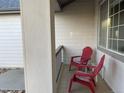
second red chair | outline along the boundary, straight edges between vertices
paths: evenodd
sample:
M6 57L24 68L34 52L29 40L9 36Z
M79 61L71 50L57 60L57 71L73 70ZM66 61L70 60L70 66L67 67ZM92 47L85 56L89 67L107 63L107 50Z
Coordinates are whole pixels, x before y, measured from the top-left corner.
M71 62L70 63L69 70L71 70L71 66L74 66L78 68L78 71L80 69L80 65L87 65L89 60L91 59L92 53L93 52L92 48L88 47L85 47L82 52L82 55L80 56L75 56L71 57ZM78 58L81 58L79 59L81 60L77 61L74 60Z
M104 54L101 58L101 59L97 66L88 66L84 65L83 67L83 65L80 67L85 68L90 68L94 69L94 71L90 73L87 73L79 71L75 72L70 81L69 88L68 92L70 93L71 91L71 87L73 82L79 83L86 86L90 89L91 93L95 93L95 89L94 89L96 85L95 82L95 80L94 80L97 75L98 75L104 64L105 55Z

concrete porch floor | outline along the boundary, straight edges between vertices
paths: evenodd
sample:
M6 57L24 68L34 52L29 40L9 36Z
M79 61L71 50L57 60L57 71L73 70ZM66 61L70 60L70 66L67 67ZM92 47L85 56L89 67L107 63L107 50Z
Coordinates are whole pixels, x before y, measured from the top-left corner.
M75 70L69 72L68 70L68 66L66 65L65 64L64 68L60 82L58 89L58 93L68 93L67 88L68 90L69 81L71 77ZM98 80L99 81L95 84L97 85L95 91L97 93L115 93L113 92L112 91L107 85L104 80L103 81L99 75ZM73 83L72 88L72 92L70 93L90 93L89 89L86 87L76 83Z

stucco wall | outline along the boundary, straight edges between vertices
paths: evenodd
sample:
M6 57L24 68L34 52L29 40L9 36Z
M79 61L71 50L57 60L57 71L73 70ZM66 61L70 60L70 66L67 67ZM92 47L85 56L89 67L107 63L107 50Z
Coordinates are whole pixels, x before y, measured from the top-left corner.
M94 0L76 0L76 1L72 3L66 7L64 8L63 12L57 13L55 15L55 23L56 41L56 47L58 47L60 45L64 45L66 53L66 62L69 63L69 60L71 56L76 55L80 55L82 50L85 46L91 46L94 50L96 47L96 34L94 26L95 26L94 15Z
M124 63L107 54L103 52L102 52L99 50L98 49L96 55L97 63L98 63L101 56L104 54L106 55L105 60L105 64L103 70L103 77L106 82L109 86L114 92L115 93L124 93L124 73L123 75L124 67ZM98 23L97 24L98 18L98 1L99 1L101 0L96 0L96 18L95 16L96 20L96 29L97 31L97 27Z
M109 55L105 54L106 55L105 59L105 63L103 71L103 77L104 79L110 87L114 92L115 93L124 93L124 73L123 75L124 67L124 63L114 58ZM97 62L104 53L98 50L97 51Z

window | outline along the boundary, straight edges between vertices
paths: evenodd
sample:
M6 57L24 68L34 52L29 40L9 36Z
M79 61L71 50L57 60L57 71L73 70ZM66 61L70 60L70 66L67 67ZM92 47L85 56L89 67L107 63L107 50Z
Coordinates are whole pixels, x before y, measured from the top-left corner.
M120 0L110 0L109 3L109 7L110 5L109 10L110 10L109 13L109 17L111 25L110 25L108 29L109 29L108 32L109 33L108 38L108 48L117 52L119 52L123 53L124 51L124 0L118 1Z
M101 46L105 48L116 52L116 53L120 53L123 54L124 52L124 0L105 0L104 3L103 2L101 6L100 4L100 24L99 39L99 46ZM108 6L110 7L107 7ZM110 11L107 11L108 10Z

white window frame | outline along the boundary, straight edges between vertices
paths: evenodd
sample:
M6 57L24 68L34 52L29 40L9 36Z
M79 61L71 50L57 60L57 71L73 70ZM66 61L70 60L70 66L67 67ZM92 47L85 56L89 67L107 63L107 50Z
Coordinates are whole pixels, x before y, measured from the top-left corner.
M99 39L100 31L100 24L99 26L100 22L100 6L107 0L103 0L99 3L98 8L98 15L97 13L98 17L98 21L97 19L98 23L97 21L98 25L96 26L98 26L97 31L97 47L101 48L109 52L116 53L114 54L120 55L124 57L124 54L118 51L116 51L113 50L108 48L108 33L109 31L108 30L109 28L107 24L107 36L106 43L106 47L101 46L99 43L100 37ZM107 16L109 19L109 9L110 5L109 7L109 1L111 0L108 0L108 16ZM118 40L117 42L117 50L118 50ZM122 10L118 12L124 11L124 10ZM120 1L119 0L119 2L120 2ZM120 25L119 24L119 26L120 26Z

